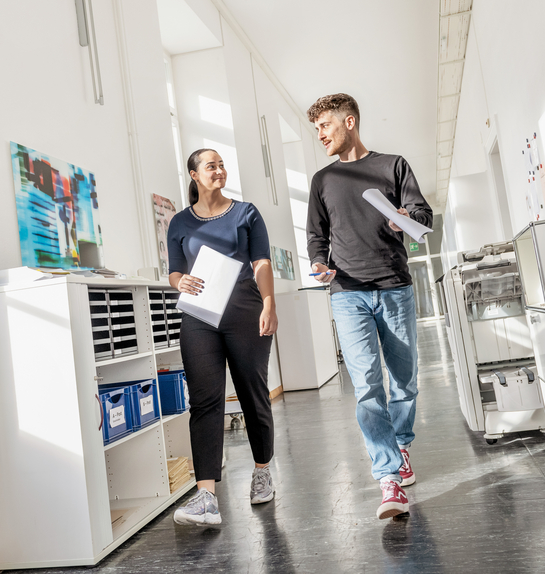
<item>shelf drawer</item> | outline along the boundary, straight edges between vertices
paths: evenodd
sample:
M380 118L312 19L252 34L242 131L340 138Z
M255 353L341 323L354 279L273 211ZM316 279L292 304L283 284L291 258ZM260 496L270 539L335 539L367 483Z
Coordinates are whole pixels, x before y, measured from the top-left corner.
M179 331L175 332L177 333L172 333L169 337L169 346L178 346L179 344Z
M107 290L108 296L111 303L116 301L121 302L129 302L132 306L133 298L133 293L131 290L117 289Z
M102 328L99 330L94 330L93 328L93 339L95 346L99 343L104 343L111 340L111 334L109 329L107 327L106 329Z
M95 354L95 358L98 362L100 360L111 359L113 355L111 345L109 342L108 344L100 345L95 344L94 347Z
M93 302L100 301L106 301L106 290L104 289L89 288L88 290L90 303L93 304Z
M155 349L159 349L168 347L169 345L166 334L165 335L154 337L154 345Z

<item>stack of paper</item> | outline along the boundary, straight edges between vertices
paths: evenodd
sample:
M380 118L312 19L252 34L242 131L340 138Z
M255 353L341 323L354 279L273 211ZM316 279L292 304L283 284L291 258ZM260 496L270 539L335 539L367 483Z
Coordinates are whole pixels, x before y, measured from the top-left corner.
M102 276L108 278L113 278L120 274L119 273L119 272L107 269L108 268L103 268L99 269L92 269L90 270L93 274Z
M433 230L404 215L398 213L396 208L392 204L378 189L371 188L362 193L362 197L411 237L418 243L425 243L424 235L428 233L432 233Z
M181 294L177 304L177 308L213 326L218 327L242 267L242 262L235 260L203 245L200 249L190 275L204 281L204 290L196 296L185 293Z
M167 459L169 478L170 491L172 494L191 479L188 465L188 457L178 457L178 458Z

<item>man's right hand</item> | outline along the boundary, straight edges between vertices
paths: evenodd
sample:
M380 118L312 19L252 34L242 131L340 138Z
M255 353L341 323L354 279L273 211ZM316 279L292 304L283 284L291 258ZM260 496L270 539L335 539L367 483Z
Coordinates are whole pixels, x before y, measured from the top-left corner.
M323 264L318 263L311 266L314 273L320 273L320 275L314 276L315 280L322 283L330 283L336 274L336 270L330 270L327 266ZM331 274L326 274L328 272Z

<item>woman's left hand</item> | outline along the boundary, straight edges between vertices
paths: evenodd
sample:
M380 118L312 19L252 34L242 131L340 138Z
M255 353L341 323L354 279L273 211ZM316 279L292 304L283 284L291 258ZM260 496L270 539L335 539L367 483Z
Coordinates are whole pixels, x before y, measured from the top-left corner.
M266 309L264 308L260 316L259 324L260 330L260 336L272 336L277 330L278 325L278 321L277 316L275 310L271 309Z

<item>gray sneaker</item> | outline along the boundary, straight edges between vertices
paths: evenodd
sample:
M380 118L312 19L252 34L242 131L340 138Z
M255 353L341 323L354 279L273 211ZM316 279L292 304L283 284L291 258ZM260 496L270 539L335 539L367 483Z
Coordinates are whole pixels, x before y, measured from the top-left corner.
M253 472L252 479L250 496L251 498L251 504L258 504L268 502L274 498L275 490L269 468L255 468Z
M185 506L179 507L174 514L174 521L178 524L221 524L221 516L219 512L217 497L204 488L198 490L197 494L190 499Z

